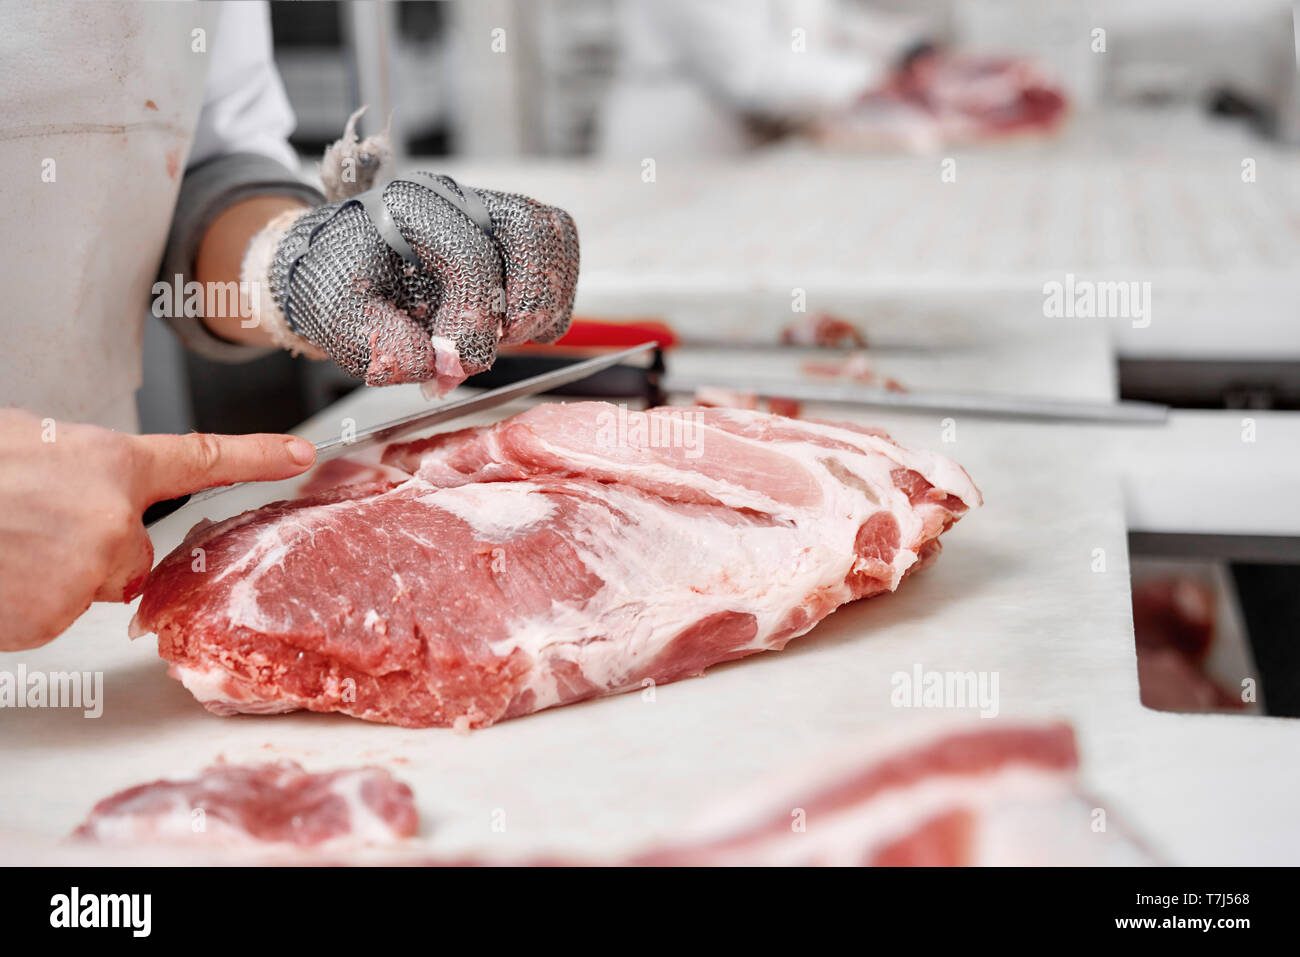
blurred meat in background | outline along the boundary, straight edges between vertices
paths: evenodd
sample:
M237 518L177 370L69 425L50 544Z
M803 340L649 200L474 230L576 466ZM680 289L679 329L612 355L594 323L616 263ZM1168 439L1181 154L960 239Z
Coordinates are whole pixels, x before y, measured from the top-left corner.
M1137 559L1133 571L1133 609L1138 675L1142 704L1156 710L1176 712L1262 712L1258 678L1236 600L1235 591L1223 566L1214 563L1170 562Z

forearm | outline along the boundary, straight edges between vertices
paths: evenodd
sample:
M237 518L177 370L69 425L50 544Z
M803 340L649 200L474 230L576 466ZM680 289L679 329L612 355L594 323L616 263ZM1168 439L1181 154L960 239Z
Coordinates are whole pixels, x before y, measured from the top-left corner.
M299 180L289 168L261 154L238 153L221 155L185 170L158 279L185 298L185 308L167 310L159 316L168 323L186 348L208 359L223 362L243 362L269 353L275 346L266 345L265 329L243 328L241 320L212 316L212 328L202 317L205 309L211 313L223 297L237 304L226 309L238 314L239 297L231 295L241 278L239 265L251 238L279 211L303 209L324 202L320 192ZM203 288L202 307L196 310L186 288ZM201 282L232 285L197 285Z
M205 290L213 283L239 283L241 264L250 241L271 219L289 210L308 209L306 202L291 196L266 194L254 196L234 203L217 216L204 234L195 257L194 276ZM229 342L253 345L272 345L270 332L249 318L246 297L236 297L205 297L212 306L227 305L221 314L203 316L204 325L214 334ZM246 295L256 295L250 289Z

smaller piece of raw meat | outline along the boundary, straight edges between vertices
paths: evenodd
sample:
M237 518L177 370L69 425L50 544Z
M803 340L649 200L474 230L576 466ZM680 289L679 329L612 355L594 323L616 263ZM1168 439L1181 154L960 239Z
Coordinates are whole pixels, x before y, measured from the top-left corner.
M812 313L789 325L782 331L781 340L783 344L797 346L815 346L825 348L833 348L851 346L860 348L866 346L866 337L853 323L826 313Z
M368 845L392 844L417 833L418 817L411 789L381 768L369 767L311 774L294 762L284 761L255 766L213 765L191 780L160 780L129 788L98 802L85 822L74 833L74 838L107 843L195 845L205 848L268 848L342 850Z

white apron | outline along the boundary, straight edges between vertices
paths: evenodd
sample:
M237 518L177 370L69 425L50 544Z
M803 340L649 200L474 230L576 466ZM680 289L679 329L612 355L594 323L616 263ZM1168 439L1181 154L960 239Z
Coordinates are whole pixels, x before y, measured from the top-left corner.
M136 422L134 394L141 382L141 334L204 92L209 54L194 51L194 29L203 29L209 52L218 9L192 3L4 3L0 5L0 178L7 235L0 249L0 405L23 407L42 416L132 430Z

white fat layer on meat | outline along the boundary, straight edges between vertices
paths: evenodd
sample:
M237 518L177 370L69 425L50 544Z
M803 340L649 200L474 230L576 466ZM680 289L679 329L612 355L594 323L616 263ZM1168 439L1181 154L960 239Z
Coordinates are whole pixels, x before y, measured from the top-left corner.
M219 667L173 663L169 669L169 674L180 682L195 698L210 710L222 714L252 713L261 714L285 713L299 709L298 705L290 701L277 701L264 698L253 700L231 698L230 686L231 676Z
M765 649L790 612L821 590L841 604L850 594L844 580L852 560L853 528L840 548L829 547L810 536L806 530L784 526L752 527L731 525L702 513L684 516L652 499L628 496L613 487L604 493L610 503L632 519L625 525L593 526L579 532L572 542L584 567L607 583L580 607L556 601L547 616L515 618L507 637L492 644L493 653L504 656L518 647L536 658L546 655L575 663L585 679L611 691L623 687L631 675L654 659L676 635L711 615L728 611L755 615L757 632L745 648ZM557 702L561 697L551 669L536 669L532 686L540 708ZM670 560L653 560L657 550ZM744 562L725 560L743 556Z
M781 809L781 816L789 818L790 828L751 838L710 858L710 864L722 865L758 862L774 866L815 863L832 866L858 866L891 844L910 835L928 821L954 811L969 811L975 818L977 832L983 819L1009 803L1025 806L1061 808L1075 795L1074 774L1024 765L1016 765L984 774L932 775L910 786L888 788L869 800L856 802L845 808L821 814L810 812L806 820L806 831L794 832L795 812L802 804L794 803ZM1087 832L1088 817L1071 820L1058 810L1052 817L1062 832L1077 828ZM809 789L804 800L811 804L817 793ZM771 818L757 818L754 825Z
M754 615L757 631L746 650L772 648L792 611L820 597L837 605L851 598L845 579L856 565L854 546L858 528L876 512L887 510L899 524L901 545L893 560L888 588L894 589L918 555L904 547L922 536L924 516L893 483L890 472L899 467L948 478L953 484L936 486L973 502L979 498L964 470L936 457L907 452L887 441L832 427L819 427L816 431L863 449L860 453L823 448L803 442L754 441L766 449L785 452L817 482L824 500L817 509L794 509L746 487L711 480L697 484L733 507L777 514L787 522L772 526L736 526L701 513L685 516L653 498L629 495L613 485L604 493L609 505L630 517L622 526L592 525L572 541L584 565L607 584L579 608L555 601L548 616L515 618L506 637L492 643L493 653L504 656L514 650L574 663L587 680L606 690L621 690L636 671L661 653L676 635L714 613L731 612ZM564 699L553 669L536 668L529 684L539 710ZM656 463L635 470L640 478L680 484L699 474ZM828 461L861 480L871 494L844 485ZM549 450L579 463L588 456L570 456L565 448ZM821 616L817 614L799 634L811 628ZM495 483L478 487L490 495ZM653 561L655 551L668 559Z
M536 494L536 487L529 483L480 483L438 489L420 497L420 501L449 512L468 524L474 530L475 538L490 545L508 542L523 532L542 523L554 513L554 507L545 496Z
M169 674L181 682L184 687L198 700L204 702L221 700L227 696L226 687L229 676L223 670L213 667L205 667L176 663L170 667Z
M861 455L822 447L801 440L787 441L751 438L699 422L694 427L701 458L687 460L685 469L655 460L642 465L612 461L596 452L578 452L570 446L542 442L549 453L563 460L580 473L614 468L622 473L657 482L682 485L705 494L732 508L754 508L780 517L790 513L791 507L754 489L696 471L691 464L708 462L710 437L721 443L748 443L767 451L781 450L806 468L825 456L871 462L877 474L883 472L883 481L872 484L896 493L887 473L894 467L908 468L922 475L932 485L957 496L971 508L980 503L980 494L963 468L946 457L923 450L906 449L886 439L837 426L801 420L794 424L797 429L859 448ZM744 425L771 416L743 409L710 409L711 413L722 415ZM640 416L672 419L673 412L625 412L629 419ZM500 446L493 435L493 449L498 459ZM890 467L874 456L882 456L894 464Z
M400 839L389 822L385 821L363 798L364 785L370 777L369 772L357 771L341 776L332 783L332 791L346 800L349 817L349 826L346 833L321 846L327 847L333 844L346 843L347 845L388 843Z
M925 450L904 448L887 439L832 424L798 419L798 428L842 442L858 446L864 453L877 453L890 459L900 467L916 471L934 486L958 497L969 507L974 507L981 503L981 496L970 477L960 465L945 456ZM753 419L757 414L735 409L722 409L716 411L740 422ZM815 454L818 450L814 447L804 445L805 454ZM772 443L798 446L802 443Z
M794 511L792 507L750 487L723 480L696 470L654 460L640 465L621 461L612 461L596 452L580 452L570 446L542 443L550 454L564 461L567 466L579 474L616 471L645 483L658 483L664 486L679 486L707 496L731 508L750 508L781 517L791 517ZM707 461L708 437L711 433L727 443L749 441L717 429L699 425L697 437L703 455L703 459L687 460L691 463ZM770 450L776 447L777 443L755 442L761 449ZM653 413L626 412L628 417L648 416Z
M178 792L170 795L164 804L156 807L157 795L150 795L148 804L135 811L130 807L122 808L109 815L93 817L90 822L93 838L103 843L140 844L177 843L184 842L228 846L246 844L250 839L248 833L213 815L205 815L203 829L197 832L194 827L194 806Z

